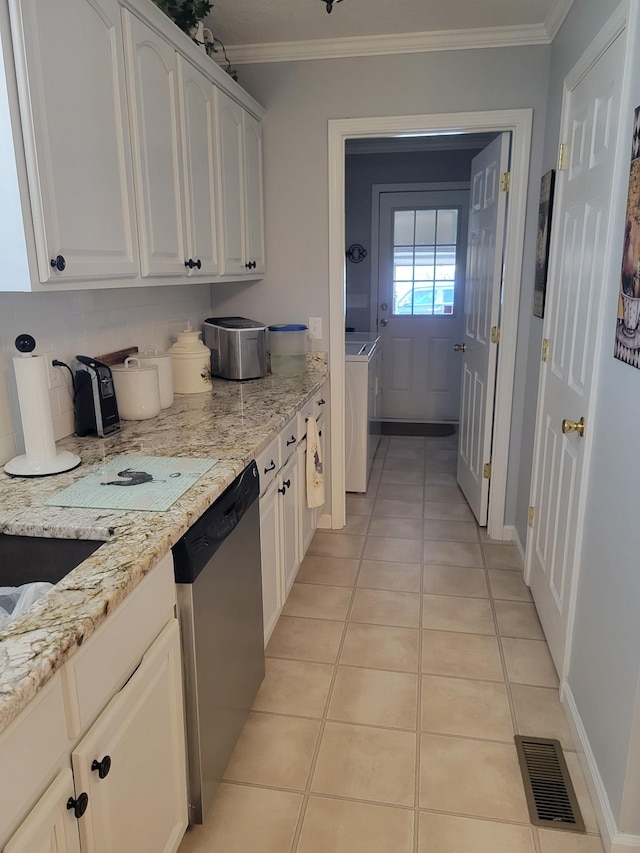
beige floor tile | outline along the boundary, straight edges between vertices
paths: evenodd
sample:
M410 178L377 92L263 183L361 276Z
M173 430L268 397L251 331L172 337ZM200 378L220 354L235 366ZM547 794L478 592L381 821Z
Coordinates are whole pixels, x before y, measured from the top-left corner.
M332 621L294 617L282 615L276 625L266 650L267 655L280 658L332 663L336 661L345 623Z
M321 742L311 786L313 792L399 805L413 805L415 793L416 733L330 722L326 724Z
M414 518L418 519L422 517L423 507L421 499L415 501L411 500L389 499L378 498L373 509L373 514L374 518Z
M340 666L333 687L328 715L328 719L347 722L386 727L416 729L417 723L417 704L418 676L406 673Z
M315 796L310 796L296 853L391 853L413 853L414 814L410 810L365 803L343 801Z
M345 639L340 659L341 664L406 672L417 672L419 656L419 630L413 629L362 624L352 622L347 624Z
M425 539L446 540L454 542L469 542L474 544L478 542L478 528L475 522L455 521L447 521L431 519L424 519L424 530L423 534Z
M427 471L425 474L424 481L426 486L436 486L457 487L457 480L455 474L446 472Z
M272 715L252 712L249 716L224 774L225 780L268 786L304 790L307 782L320 725L317 720Z
M474 521L474 517L469 507L465 504L459 504L425 501L424 506L424 515L425 519L441 520L448 521Z
M466 505L466 501L463 494L458 486L447 486L427 485L425 488L424 500L431 502L438 502L462 504Z
M393 445L389 445L386 456L386 460L395 459L401 459L410 460L416 462L424 461L425 455L424 445L418 445L402 447L397 447Z
M532 831L529 827L463 817L422 812L419 821L419 840L418 853L535 853Z
M431 564L440 564L463 567L470 567L483 568L481 548L479 544L464 542L453 542L438 540L425 540L424 553L424 562Z
M365 541L365 537L340 533L336 533L320 530L315 533L308 550L309 555L351 558L356 559L361 557Z
M499 599L531 602L532 598L529 588L525 585L519 572L499 570L489 570L488 574L492 594L494 598Z
M497 681L504 681L504 676L497 639L491 636L484 636L446 631L424 630L423 638L422 671L426 673Z
M368 537L362 555L364 559L385 560L396 562L407 562L411 563L420 562L422 558L422 542L421 537L414 539Z
M369 533L369 537L392 537L406 539L416 539L420 540L422 537L422 518L400 518L374 517L371 522Z
M559 740L565 749L575 749L569 726L564 711L560 702L557 689L513 684L511 690L519 734L532 737L555 738Z
M499 633L503 636L527 639L535 639L544 640L545 638L534 603L497 600L495 604Z
M322 717L329 691L334 669L333 665L329 664L271 658L267 658L265 678L259 690L253 705L253 710L313 717Z
M373 510L375 501L372 499L359 494L346 494L346 504L347 516L349 517L353 515L370 516Z
M418 628L420 616L420 594L361 588L357 587L350 617L350 622L360 622L372 624L411 628Z
M389 484L383 482L378 489L377 500L383 499L388 500L399 500L415 502L421 502L423 499L423 494L424 488L422 484L416 485Z
M328 557L307 555L302 562L296 578L298 583L319 584L338 586L354 586L359 564L358 560L339 557Z
M282 853L291 847L303 798L301 794L223 783L218 790L212 807L208 814L204 825L194 827L188 831L179 849L179 853L211 853L219 850L225 853L245 853L258 850L262 853Z
M579 835L567 832L560 832L553 830L538 829L537 832L540 844L541 853L603 853L603 848L600 838L591 836Z
M411 592L420 592L421 586L421 575L422 569L419 563L401 563L364 560L358 578L358 586L375 589L384 589Z
M345 619L352 592L351 588L323 585L294 583L283 609L283 615L335 620Z
M382 473L381 480L381 484L408 485L418 486L422 488L424 480L423 479L424 476L422 468L414 468L399 471L389 470L385 468Z
M420 465L420 457L413 459L408 459L395 456L387 456L384 462L383 469L384 472L414 472L418 471L422 473L423 466Z
M323 530L323 532L332 535L367 535L370 521L370 515L351 514L347 513L345 527L340 530Z
M584 774L577 753L564 751L564 753L572 783L573 784L587 832L599 834L599 833L594 807L588 789Z
M477 599L455 596L433 595L423 595L423 627L430 629L467 633L491 635L495 634L494 620L489 601L482 599Z
M514 731L505 684L463 679L424 675L422 679L422 711L421 728L425 731L436 733L457 735L495 740L513 741Z
M504 654L508 677L510 681L523 684L546 687L557 687L559 683L557 674L549 651L546 642L542 641L510 638L502 638L501 642Z
M515 745L434 735L423 735L421 742L420 773L421 782L419 807L438 811L451 812L465 815L528 823L528 814Z
M471 568L437 565L425 565L423 571L423 592L433 594L453 595L488 598L489 594L484 572L475 568Z
M515 545L511 544L497 544L483 543L482 547L487 567L494 569L513 569L522 570L522 562L518 551Z

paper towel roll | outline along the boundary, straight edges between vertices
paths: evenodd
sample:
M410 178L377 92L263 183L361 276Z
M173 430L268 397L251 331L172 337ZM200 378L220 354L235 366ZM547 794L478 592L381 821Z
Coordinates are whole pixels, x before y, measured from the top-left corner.
M56 458L56 451L48 387L47 364L45 356L13 356L26 456L29 460L44 462Z

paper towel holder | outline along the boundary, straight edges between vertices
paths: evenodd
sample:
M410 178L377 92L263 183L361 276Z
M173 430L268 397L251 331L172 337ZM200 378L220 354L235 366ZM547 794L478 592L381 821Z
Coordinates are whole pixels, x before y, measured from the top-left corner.
M53 475L71 470L79 466L82 460L79 456L69 451L56 451L49 398L47 376L47 364L44 356L32 355L36 345L35 338L27 334L19 334L14 344L21 355L13 358L25 447L25 453L15 457L5 464L4 469L8 475L20 477L40 477Z

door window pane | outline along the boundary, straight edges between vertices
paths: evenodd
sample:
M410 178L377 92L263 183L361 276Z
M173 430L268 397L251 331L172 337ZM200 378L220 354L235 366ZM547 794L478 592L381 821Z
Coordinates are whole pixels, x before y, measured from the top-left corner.
M393 257L393 315L453 315L456 269L458 210L438 209L395 210L393 225L394 242Z

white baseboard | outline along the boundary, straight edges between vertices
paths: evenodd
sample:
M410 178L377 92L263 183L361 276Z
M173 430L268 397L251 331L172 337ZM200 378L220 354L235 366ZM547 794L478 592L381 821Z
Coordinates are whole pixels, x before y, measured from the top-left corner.
M525 549L520 539L517 529L514 525L504 525L504 533L506 538L513 542L519 553L523 566L525 561Z
M599 828L606 853L640 853L640 836L618 832L612 809L583 724L578 711L570 686L565 683L561 689L561 697L577 748L580 761L594 807Z
M317 528L320 529L332 529L332 518L331 514L324 513L319 517Z

